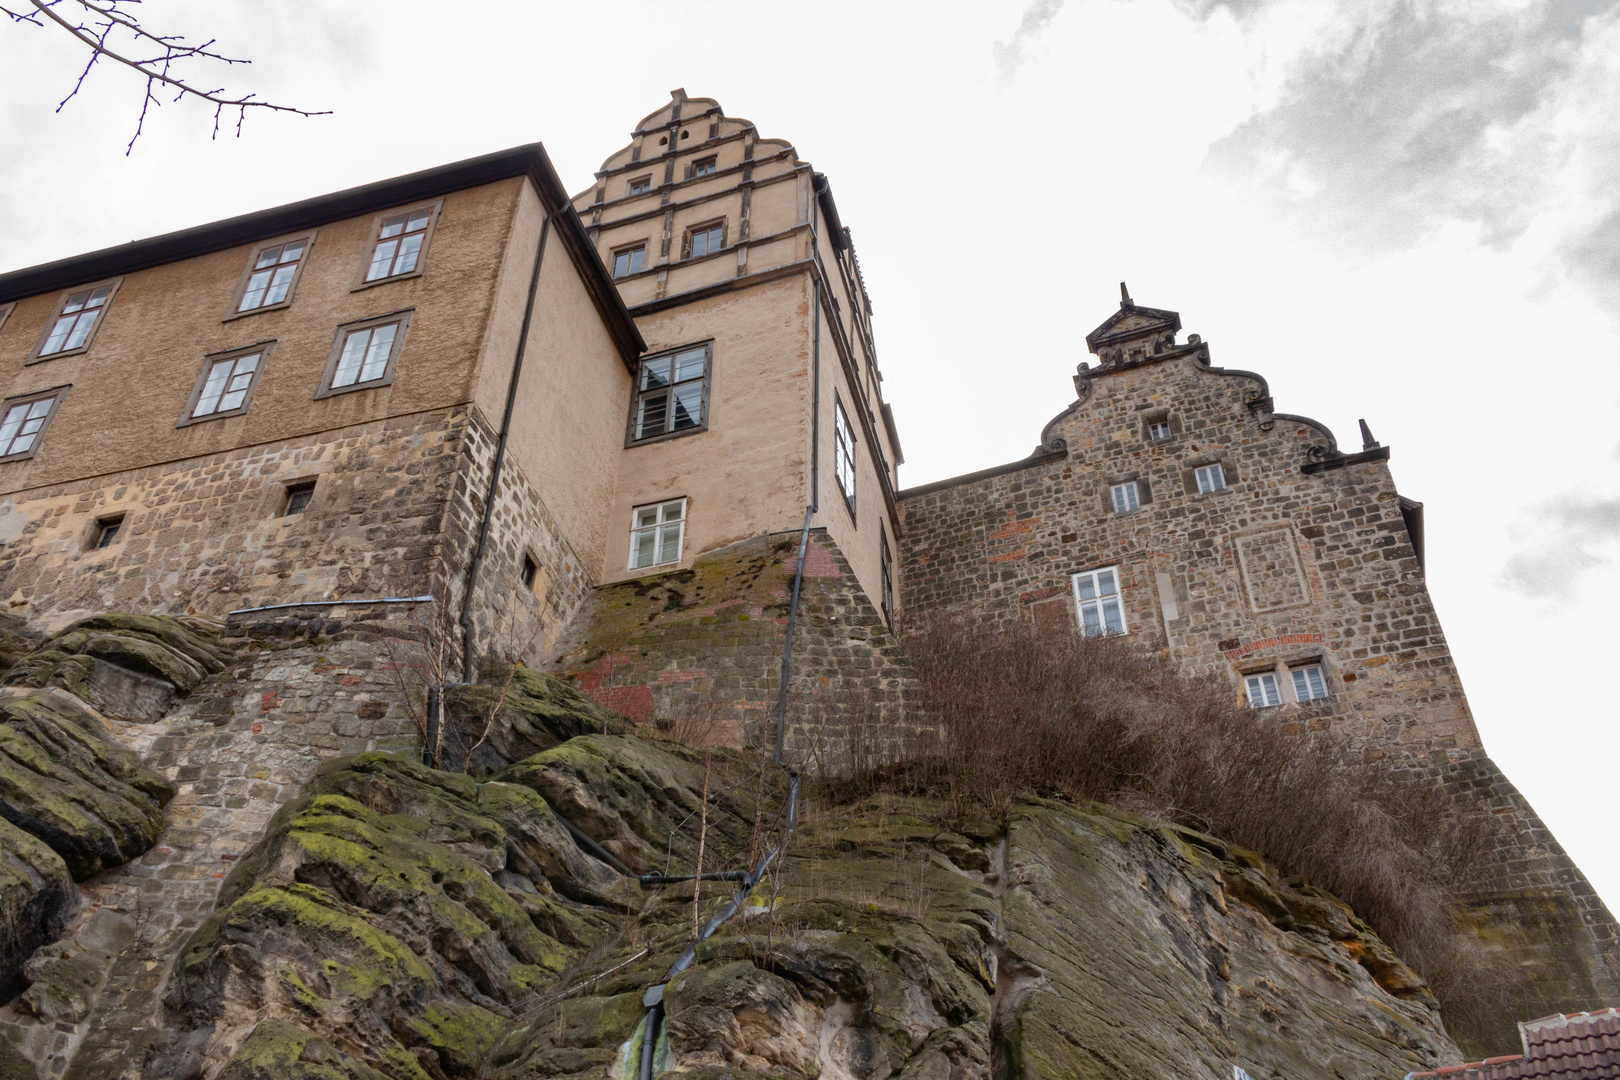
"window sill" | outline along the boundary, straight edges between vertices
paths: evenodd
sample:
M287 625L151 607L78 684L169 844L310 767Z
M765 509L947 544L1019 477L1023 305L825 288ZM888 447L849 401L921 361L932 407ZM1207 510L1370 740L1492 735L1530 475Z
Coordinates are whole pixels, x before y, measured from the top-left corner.
M40 356L32 356L25 361L25 366L32 365L85 354L90 350L91 346L88 342L87 344L75 349L56 352Z
M315 394L313 400L321 400L354 392L377 389L390 386L394 380L394 374L390 374L381 379L337 388L324 388Z
M221 322L229 322L269 312L284 310L291 307L294 298L290 295L285 301L269 305L265 305L244 311L237 311L229 313L222 318Z
M250 405L238 409L214 413L200 417L185 417L176 422L176 428L183 428L218 420L228 419L247 415Z
M626 449L641 447L679 438L705 433L709 430L707 421L699 425L677 431L639 439L627 439L624 445Z
M369 281L362 281L352 286L350 292L357 292L383 285L409 280L422 277L424 273L424 269L418 269L410 272Z

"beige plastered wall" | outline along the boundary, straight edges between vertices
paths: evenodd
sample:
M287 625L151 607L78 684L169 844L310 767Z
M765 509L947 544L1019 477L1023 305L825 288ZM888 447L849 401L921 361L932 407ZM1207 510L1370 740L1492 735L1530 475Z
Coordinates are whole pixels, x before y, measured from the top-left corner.
M600 579L612 514L632 378L554 227L547 241L508 441L507 455L521 470L561 532L561 536L593 577ZM495 315L480 358L474 400L492 430L499 431L545 210L533 186L525 182L520 190L509 244L496 292Z
M800 528L808 500L809 398L809 277L802 274L642 317L637 323L652 352L714 339L708 430L623 449L620 459L618 489L603 581L611 582L689 566L700 553L757 535ZM630 527L633 507L680 497L688 498L688 525L680 563L649 569L628 569ZM629 403L620 415L621 441L629 416Z
M247 245L125 275L87 353L25 365L61 295L56 293L22 299L0 332L0 383L7 397L71 384L34 458L0 465L0 493L15 492L411 414L464 402L489 321L495 282L503 264L510 223L526 180L518 177L445 196L420 276L353 290L371 233L373 214L320 226L288 308L231 319L225 317L253 247ZM414 308L392 385L315 400L339 324ZM274 340L247 414L176 428L207 354Z

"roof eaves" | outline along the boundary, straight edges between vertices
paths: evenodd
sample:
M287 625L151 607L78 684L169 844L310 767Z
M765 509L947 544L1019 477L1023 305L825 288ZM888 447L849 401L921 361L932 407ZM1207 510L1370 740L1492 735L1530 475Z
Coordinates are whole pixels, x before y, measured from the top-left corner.
M587 236L541 143L530 144L292 203L6 273L0 275L0 303L56 291L78 284L126 274L381 210L522 175L530 176L548 210L571 207L559 220L560 233L628 367L646 347Z

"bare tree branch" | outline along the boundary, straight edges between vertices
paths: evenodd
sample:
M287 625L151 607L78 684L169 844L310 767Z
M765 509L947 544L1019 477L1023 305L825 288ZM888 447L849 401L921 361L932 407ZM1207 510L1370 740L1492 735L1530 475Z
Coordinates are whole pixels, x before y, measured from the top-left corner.
M163 105L157 91L173 89L175 102L190 96L215 105L213 137L217 137L224 109L237 110L236 133L239 138L247 110L254 108L303 116L330 115L330 111L314 111L258 100L256 93L229 97L224 88L203 89L189 81L176 65L189 60L215 61L229 66L249 64L248 60L229 57L214 50L216 38L192 45L181 35L165 35L148 30L130 9L142 0L26 0L31 9L0 4L0 12L16 23L44 27L53 23L90 49L90 57L71 91L56 108L58 112L79 93L97 62L104 57L135 70L147 80L135 132L126 148L126 157L142 133L150 107ZM127 36L127 42L114 46L114 35ZM55 9L65 5L70 15L66 17Z

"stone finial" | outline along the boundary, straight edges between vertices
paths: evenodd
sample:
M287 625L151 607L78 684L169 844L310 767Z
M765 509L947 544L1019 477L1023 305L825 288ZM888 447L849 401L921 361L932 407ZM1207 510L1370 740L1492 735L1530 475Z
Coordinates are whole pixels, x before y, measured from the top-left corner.
M1134 303L1128 292L1127 284L1123 280L1120 284L1121 298L1121 308L1128 308L1134 306Z
M1377 448L1381 445L1373 436L1365 419L1359 420L1360 430L1363 441L1363 450L1369 450Z

